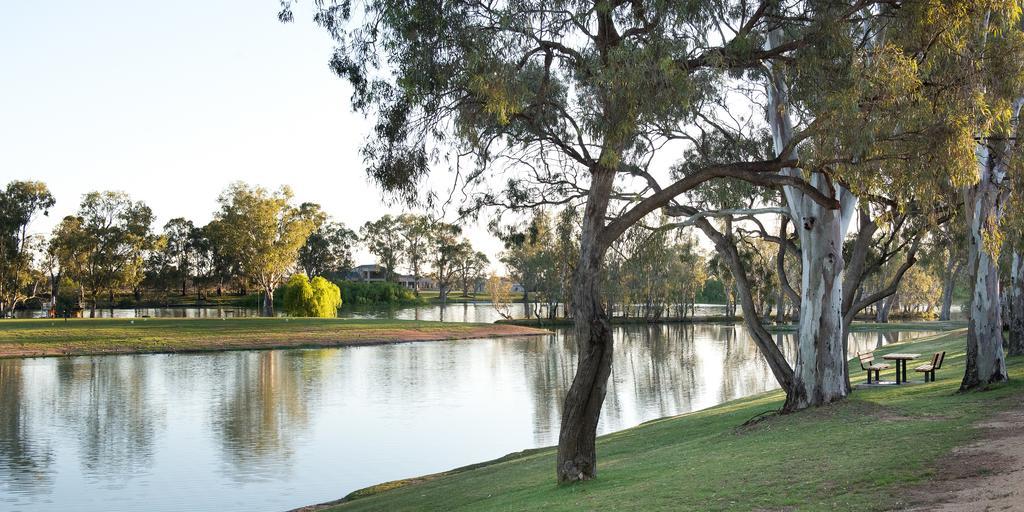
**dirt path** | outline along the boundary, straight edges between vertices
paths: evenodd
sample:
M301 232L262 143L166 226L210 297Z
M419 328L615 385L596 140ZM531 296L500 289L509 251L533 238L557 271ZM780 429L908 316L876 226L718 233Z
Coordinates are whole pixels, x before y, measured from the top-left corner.
M939 473L932 481L913 490L907 503L911 510L948 511L1024 511L1024 397L1015 397L1013 407L980 424L981 434L979 441L959 448L939 462Z

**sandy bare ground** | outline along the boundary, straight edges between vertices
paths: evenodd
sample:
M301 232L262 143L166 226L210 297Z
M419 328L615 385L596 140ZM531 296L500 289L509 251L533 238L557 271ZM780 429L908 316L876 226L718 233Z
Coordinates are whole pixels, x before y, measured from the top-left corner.
M931 482L915 487L908 496L906 507L911 510L948 511L1024 511L1024 397L1016 397L1012 409L1000 413L978 425L981 429L979 439L973 443L959 448L940 461L937 475Z

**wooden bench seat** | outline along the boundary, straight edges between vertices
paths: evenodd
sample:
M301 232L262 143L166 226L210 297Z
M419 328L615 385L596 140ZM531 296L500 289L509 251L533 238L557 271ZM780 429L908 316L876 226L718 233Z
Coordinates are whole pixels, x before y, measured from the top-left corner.
M891 365L883 363L875 363L874 360L873 352L859 354L860 365L863 370L867 371L867 383L872 384L872 373L874 373L874 381L879 382L879 372L882 370L889 369Z
M916 367L914 371L924 373L925 382L935 382L935 371L940 369L944 360L945 353L944 351L935 353L931 361Z

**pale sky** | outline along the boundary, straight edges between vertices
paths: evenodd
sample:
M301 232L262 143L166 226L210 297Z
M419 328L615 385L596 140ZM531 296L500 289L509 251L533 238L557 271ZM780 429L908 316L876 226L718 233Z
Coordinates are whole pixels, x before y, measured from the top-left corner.
M294 24L277 22L278 0L181 0L165 2L55 0L7 2L0 23L0 186L14 179L44 180L58 201L49 218L34 222L33 232L48 232L60 218L76 211L83 193L95 190L121 190L151 206L157 231L169 218L181 216L203 225L216 209L216 196L236 179L271 188L286 184L294 189L296 202L313 201L352 229L387 212L378 190L367 181L358 147L371 130L369 122L349 109L350 88L326 66L333 44L299 4ZM502 245L485 231L486 218L476 226L463 226L475 246L494 260ZM373 259L362 250L357 264Z

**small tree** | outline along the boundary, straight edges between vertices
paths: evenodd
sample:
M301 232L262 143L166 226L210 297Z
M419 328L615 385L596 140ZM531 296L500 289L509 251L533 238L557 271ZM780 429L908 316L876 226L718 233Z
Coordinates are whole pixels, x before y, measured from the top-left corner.
M338 286L319 276L315 277L311 280L304 274L293 274L284 286L283 293L284 308L289 316L328 318L337 316L337 310L342 304L341 293Z
M187 281L193 265L193 251L192 234L195 229L194 223L181 217L169 220L163 227L163 236L166 242L163 247L165 255L163 259L167 265L165 269L167 279L180 283L181 297L187 296Z
M389 215L385 215L378 220L365 223L360 229L360 237L368 250L378 258L378 262L384 269L386 281L394 281L396 268L402 258L402 253L405 247L405 241L402 234L402 225L397 219Z
M493 273L488 279L486 283L486 290L491 299L492 305L499 315L506 319L511 319L511 284L506 280L501 278Z
M413 291L419 297L419 282L424 264L430 259L431 243L431 232L433 225L430 219L426 216L411 214L402 214L397 219L404 242L403 245L406 261L413 277Z
M433 277L437 283L440 300L444 304L451 289L456 280L458 271L460 267L459 263L471 249L466 241L460 239L461 230L457 225L437 223L431 231L431 236Z

